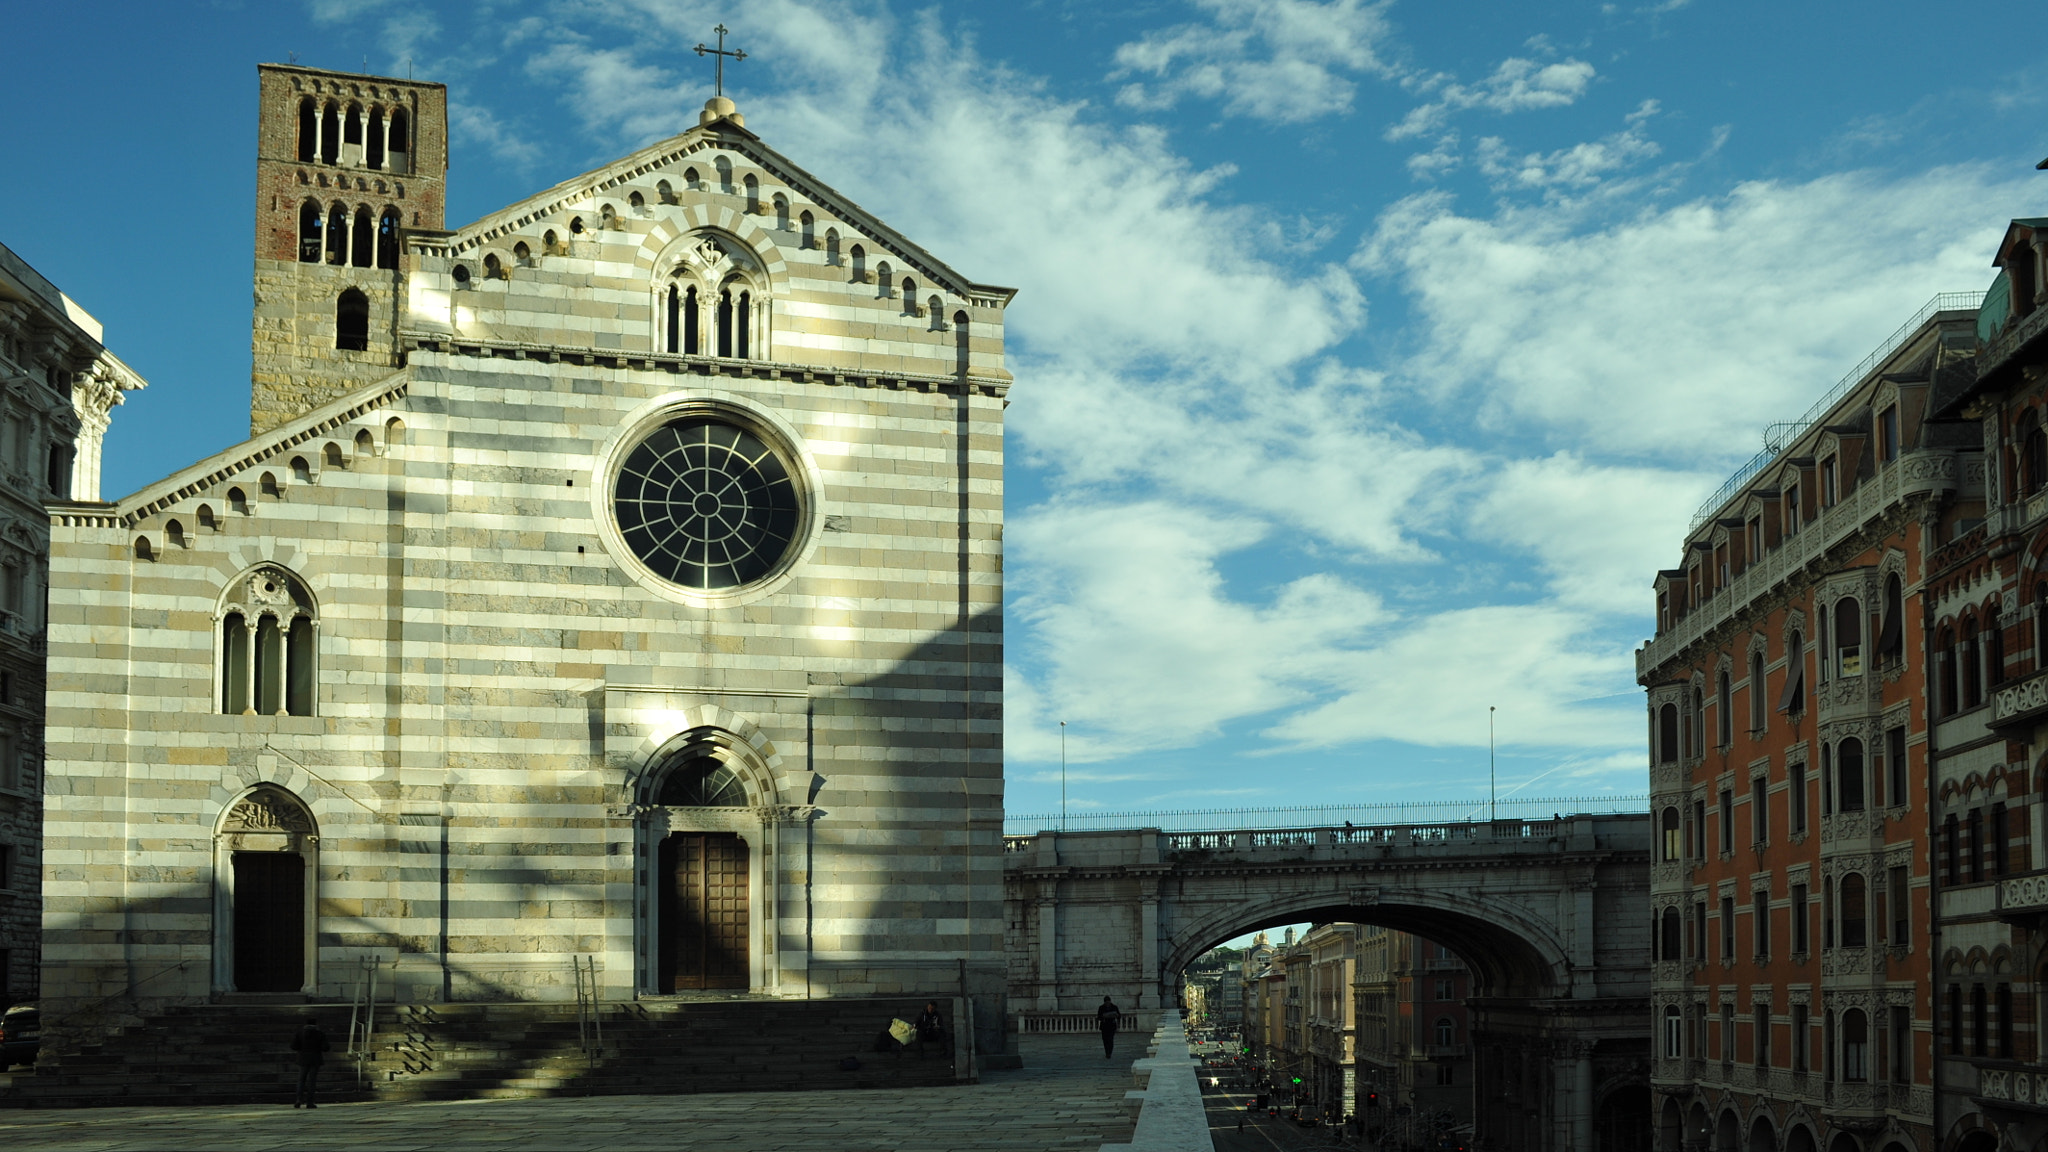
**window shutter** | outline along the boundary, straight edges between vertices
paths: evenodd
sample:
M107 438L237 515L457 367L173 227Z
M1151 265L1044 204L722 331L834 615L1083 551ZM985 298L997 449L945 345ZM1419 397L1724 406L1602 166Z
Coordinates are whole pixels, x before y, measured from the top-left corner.
M1777 712L1789 712L1798 698L1803 685L1804 663L1803 659L1792 665L1776 707Z

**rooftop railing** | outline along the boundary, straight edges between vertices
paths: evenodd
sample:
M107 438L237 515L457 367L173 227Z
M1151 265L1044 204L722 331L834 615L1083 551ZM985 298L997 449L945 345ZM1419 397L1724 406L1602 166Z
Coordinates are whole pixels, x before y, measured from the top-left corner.
M1745 463L1696 511L1687 528L1688 536L1775 459L1804 431L1823 416L1862 381L1869 372L1894 352L1931 317L1943 311L1975 311L1981 306L1985 292L1942 293L1935 295L1853 369L1830 388L1797 420L1774 423L1766 427L1763 450Z
M1150 828L1168 832L1195 832L1257 830L1278 835L1274 830L1330 828L1348 823L1361 826L1432 825L1487 821L1495 818L1520 821L1578 814L1640 813L1649 811L1648 794L1611 794L1588 796L1535 798L1512 797L1490 803L1488 799L1252 808L1144 811L1019 814L1005 816L1005 836L1026 837L1041 831L1093 832Z

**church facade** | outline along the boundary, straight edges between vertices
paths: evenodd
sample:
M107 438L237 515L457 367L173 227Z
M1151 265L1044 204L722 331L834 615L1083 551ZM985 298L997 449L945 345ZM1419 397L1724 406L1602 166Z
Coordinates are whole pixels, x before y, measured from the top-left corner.
M258 998L347 999L369 971L402 1001L565 1000L592 967L605 997L967 994L986 1034L1002 1017L1002 619L1003 313L1012 291L972 282L764 144L725 98L709 102L696 127L459 228L445 229L446 89L433 84L265 65L260 112L251 439L113 502L61 502L52 511L42 990L46 1016L109 1001L134 1014L168 1004Z

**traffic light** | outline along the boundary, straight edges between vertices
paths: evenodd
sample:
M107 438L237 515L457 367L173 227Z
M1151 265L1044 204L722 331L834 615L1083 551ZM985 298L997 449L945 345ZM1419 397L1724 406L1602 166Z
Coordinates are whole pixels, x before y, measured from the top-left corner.
M1303 1082L1302 1078L1298 1077L1294 1077L1290 1079L1293 1084L1298 1085Z
M1374 1091L1367 1094L1366 1103L1366 1107L1370 1109L1377 1109L1380 1105L1380 1100L1378 1092Z

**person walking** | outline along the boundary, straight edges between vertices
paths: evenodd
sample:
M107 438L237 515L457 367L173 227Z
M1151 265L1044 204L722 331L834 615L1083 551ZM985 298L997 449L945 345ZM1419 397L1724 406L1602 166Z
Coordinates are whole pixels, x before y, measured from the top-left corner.
M1110 1058L1113 1054L1115 1036L1120 1024L1121 1012L1109 996L1105 996L1097 1010L1098 1026L1102 1036L1105 1058Z
M317 1078L330 1043L319 1026L316 1017L308 1016L291 1040L291 1048L297 1055L300 1074L294 1107L316 1108Z

